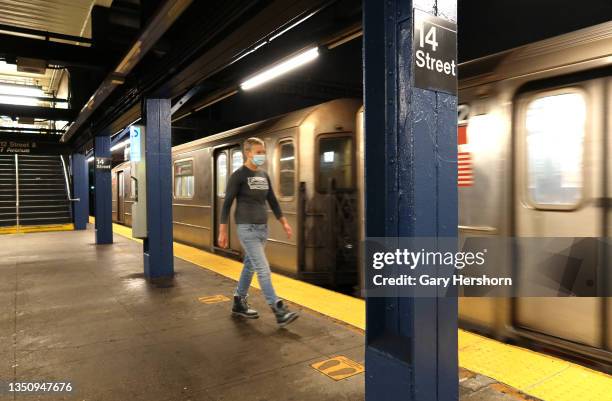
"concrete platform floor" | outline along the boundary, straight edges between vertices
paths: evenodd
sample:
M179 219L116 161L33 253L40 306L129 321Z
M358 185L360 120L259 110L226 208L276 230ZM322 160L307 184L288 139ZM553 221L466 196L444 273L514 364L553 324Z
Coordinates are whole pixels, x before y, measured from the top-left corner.
M5 235L0 237L0 400L193 401L233 400L286 401L363 400L364 374L359 374L336 382L309 366L338 354L363 364L363 334L356 330L309 311L303 311L299 320L285 329L278 329L259 291L252 290L251 303L263 316L257 320L249 321L233 318L229 315L230 302L204 304L197 298L222 294L230 297L235 285L233 281L176 258L174 282L153 284L143 280L141 245L116 235L114 245L95 246L92 229L84 231ZM507 389L491 387L495 381L462 371L461 400L516 400L517 396ZM8 394L5 383L10 381L71 382L75 390L71 393Z

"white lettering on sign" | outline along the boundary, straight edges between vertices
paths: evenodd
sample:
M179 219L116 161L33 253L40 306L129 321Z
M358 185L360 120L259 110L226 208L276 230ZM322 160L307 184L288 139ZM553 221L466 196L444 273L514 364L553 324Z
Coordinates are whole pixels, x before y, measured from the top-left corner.
M449 63L448 61L444 61L431 57L429 53L419 49L416 53L416 65L421 68L424 67L430 70L434 70L441 73L448 75L456 76L456 65L454 59Z

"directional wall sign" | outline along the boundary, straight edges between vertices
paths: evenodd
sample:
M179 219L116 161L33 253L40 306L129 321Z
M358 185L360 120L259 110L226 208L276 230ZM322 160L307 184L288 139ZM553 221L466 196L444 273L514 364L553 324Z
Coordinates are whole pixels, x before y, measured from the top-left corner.
M141 159L141 127L139 126L133 125L129 127L130 137L130 148L129 146L130 151L129 160L132 162L139 162Z
M26 155L30 154L43 155L55 155L68 153L70 150L67 146L53 142L47 142L34 140L20 139L14 139L11 137L0 137L0 154L19 154Z
M457 58L457 25L442 18L414 9L413 52L414 86L419 88L444 92L455 95L457 94L457 77L458 73Z
M98 170L111 170L111 158L105 157L96 157L95 160L95 169Z

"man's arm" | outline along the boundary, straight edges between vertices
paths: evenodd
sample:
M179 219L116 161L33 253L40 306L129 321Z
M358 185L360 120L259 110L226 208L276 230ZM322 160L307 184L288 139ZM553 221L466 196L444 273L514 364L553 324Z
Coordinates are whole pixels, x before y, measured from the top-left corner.
M269 190L267 196L267 200L275 216L280 221L283 216L282 211L279 204L274 192L271 181L268 175L266 173L266 178L268 182L268 184Z

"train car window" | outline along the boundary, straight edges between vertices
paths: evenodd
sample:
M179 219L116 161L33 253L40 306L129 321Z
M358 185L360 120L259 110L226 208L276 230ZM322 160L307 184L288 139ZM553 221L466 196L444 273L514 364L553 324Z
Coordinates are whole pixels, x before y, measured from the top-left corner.
M194 177L193 160L184 160L182 161L178 161L174 163L174 194L175 198L192 198L194 194Z
M539 97L530 102L527 107L525 124L526 132L527 167L527 190L532 201L537 205L569 206L576 205L582 197L583 177L583 156L586 116L586 106L584 98L580 93L572 92Z
M216 174L217 190L217 197L224 197L226 189L227 181L227 153L220 153L217 158Z
M234 172L243 165L243 155L241 150L233 150L232 153L232 173Z
M319 139L319 144L318 148L319 158L317 190L323 193L327 192L333 180L336 189L348 189L353 187L352 150L352 138L347 136L334 136L332 137L323 137Z
M294 181L295 183L295 150L293 141L288 140L280 143L279 148L279 191L280 197L290 197L294 196L295 188Z

